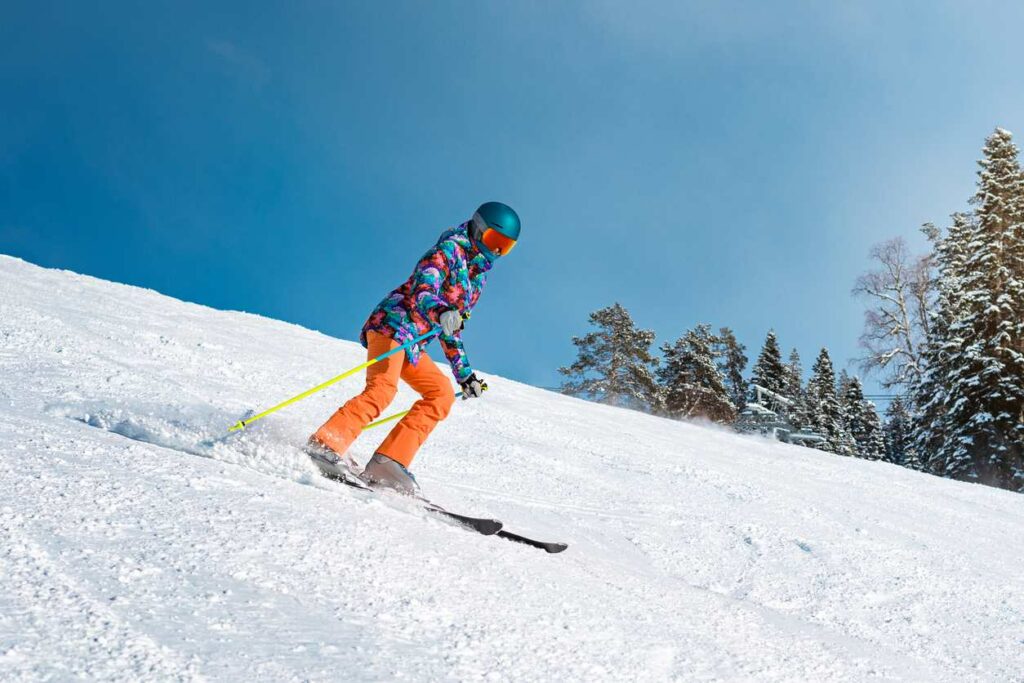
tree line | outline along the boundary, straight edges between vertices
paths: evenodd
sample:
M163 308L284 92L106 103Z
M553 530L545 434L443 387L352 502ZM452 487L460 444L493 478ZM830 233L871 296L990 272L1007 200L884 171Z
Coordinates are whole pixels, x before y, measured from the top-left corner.
M924 255L910 255L904 240L896 238L875 247L871 255L878 267L860 278L854 291L869 301L861 343L866 352L860 363L864 369L880 373L884 386L898 390L906 404L906 446L930 473L1024 492L1024 178L1011 132L998 128L986 140L979 163L976 191L969 201L970 210L954 213L944 230L927 223L922 229L931 248Z
M771 413L790 429L810 437L815 448L844 455L916 465L907 455L900 404L885 428L873 404L864 397L861 381L842 371L837 377L827 348L821 350L805 385L800 355L795 348L784 362L775 332L770 331L748 377L746 349L728 326L714 332L710 324L700 323L673 342L662 344L659 357L650 350L656 333L638 328L626 308L616 303L590 314L590 323L596 328L584 336L572 338L578 355L573 365L559 369L566 379L561 388L564 393L678 419L703 419L740 428L747 424L755 388L771 398Z
M770 331L748 377L746 350L730 328L699 324L653 354L654 331L638 329L625 307L617 303L590 314L591 332L572 340L578 351L575 363L561 369L564 393L680 419L699 418L740 427L767 413L815 448L843 455L887 461L942 476L983 483L1024 492L1024 177L1010 132L998 128L985 142L971 211L953 213L949 227L923 226L931 250L924 255L912 255L903 239L893 239L873 248L870 255L877 267L859 278L852 292L868 302L860 344L866 353L859 360L862 371L879 373L883 387L897 391L882 421L873 403L865 399L861 379L835 370L827 348L821 348L806 384L800 357L795 348L784 362L775 332Z

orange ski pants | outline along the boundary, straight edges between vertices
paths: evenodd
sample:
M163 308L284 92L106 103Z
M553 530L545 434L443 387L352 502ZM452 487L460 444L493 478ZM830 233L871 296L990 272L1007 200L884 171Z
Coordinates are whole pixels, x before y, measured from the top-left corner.
M409 468L418 450L438 423L449 415L455 399L455 393L451 383L426 353L421 353L416 366L408 362L405 352L392 355L367 368L366 385L362 393L346 402L333 416L316 431L313 438L337 453L344 453L368 424L378 418L395 397L399 379L403 380L421 395L421 399L415 402L409 412L396 424L376 451L391 458ZM367 335L368 359L374 358L398 346L399 342L371 330Z

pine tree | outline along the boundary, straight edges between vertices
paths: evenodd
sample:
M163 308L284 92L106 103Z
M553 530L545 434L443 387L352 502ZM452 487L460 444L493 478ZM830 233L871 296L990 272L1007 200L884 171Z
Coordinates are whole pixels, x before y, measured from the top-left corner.
M748 360L745 354L746 347L738 342L732 330L727 327L721 327L715 346L715 351L719 370L722 374L729 399L738 412L745 407L749 390L749 386L744 376Z
M862 386L857 378L852 378L844 369L840 373L837 385L837 394L840 404L841 421L846 431L853 440L853 450L852 455L856 457L863 457L860 450L859 437L865 428L863 410L862 406L864 401Z
M736 408L730 401L723 377L714 359L713 346L716 340L711 334L709 325L702 324L689 331L672 345L667 343L662 346L665 363L659 368L657 374L663 385L664 409L669 416L680 418L702 417L716 422L725 423L733 422L736 418Z
M843 373L845 382L841 380L840 385L843 386L841 398L843 403L846 429L854 441L854 455L863 459L877 460L884 457L884 442L879 418L874 405L865 399L861 382L858 377L850 377Z
M1024 327L1024 273L1019 256L1023 252L1019 242L1024 229L1024 180L1010 132L999 129L987 140L980 166L978 190L971 202L976 206L975 218L965 244L966 251L960 278L960 312L950 323L944 348L947 358L943 384L948 393L943 421L944 440L929 464L941 474L1016 489L1024 489L1024 350L1021 346Z
M907 450L903 461L901 465L909 469L917 471L927 471L925 466L914 447L912 447Z
M840 408L844 424L849 424L848 420L847 409L848 405L846 398L850 390L852 379L845 369L840 371L837 380L837 396L840 401Z
M836 382L834 369L827 349L823 347L812 369L812 376L808 383L806 394L808 405L808 426L825 439L816 448L843 455L850 455L852 451L852 441L843 423L842 412L836 391Z
M908 452L913 450L911 427L911 417L905 403L901 397L897 396L890 403L886 411L886 419L884 428L885 436L885 461L903 466L908 459Z
M839 422L842 428L839 435L839 452L845 455L858 456L857 445L850 431L851 418L845 398L850 389L851 378L845 369L840 371L837 380L836 394L839 407Z
M598 328L582 337L574 337L572 341L578 350L578 358L571 366L560 368L559 372L568 378L562 388L563 393L577 395L609 404L635 408L660 409L660 392L652 371L659 361L649 351L655 337L654 331L637 329L628 311L621 304L616 303L590 314L589 322Z
M785 368L782 361L778 342L774 330L770 330L767 334L764 344L752 372L752 383L777 394L785 395Z
M885 434L881 419L874 404L869 401L865 401L865 415L867 428L861 452L863 457L870 460L884 460L886 456Z
M933 246L933 259L939 271L935 282L936 299L931 318L931 332L923 353L923 370L917 382L911 386L914 410L912 437L915 459L921 469L942 475L945 469L938 454L947 435L945 419L950 399L948 381L951 370L951 357L962 344L951 333L953 325L963 317L963 276L969 237L973 230L971 215L956 212L952 217L953 221L944 238L935 226L925 225L923 231Z
M806 398L803 386L803 372L802 363L798 352L795 347L791 352L788 362L785 367L784 394L794 402L788 412L789 422L799 430L808 424L808 411Z

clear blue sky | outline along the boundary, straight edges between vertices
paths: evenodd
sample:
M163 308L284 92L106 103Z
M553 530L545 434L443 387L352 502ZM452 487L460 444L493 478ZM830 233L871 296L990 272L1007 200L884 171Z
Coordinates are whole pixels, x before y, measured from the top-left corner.
M700 321L733 326L753 357L773 325L786 352L796 345L809 366L820 345L828 345L840 366L856 355L862 308L848 293L872 243L900 234L916 240L917 226L965 207L983 140L997 124L1024 133L1024 4L1008 2L477 2L7 2L0 8L0 252L163 292L217 307L258 312L353 340L372 306L404 277L441 230L468 217L479 202L499 199L517 208L524 222L522 244L497 266L465 337L471 360L480 368L539 385L558 384L557 367L572 361L571 335L585 332L588 312L618 300L665 342Z

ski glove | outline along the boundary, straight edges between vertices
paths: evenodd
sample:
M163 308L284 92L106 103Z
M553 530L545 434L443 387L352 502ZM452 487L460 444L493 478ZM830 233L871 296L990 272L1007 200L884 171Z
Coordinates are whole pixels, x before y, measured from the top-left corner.
M486 383L478 378L474 372L470 377L460 384L462 388L462 396L463 400L480 397L488 388Z
M463 325L463 319L461 315L457 310L451 309L445 311L440 315L439 322L445 336L450 336L461 329Z

